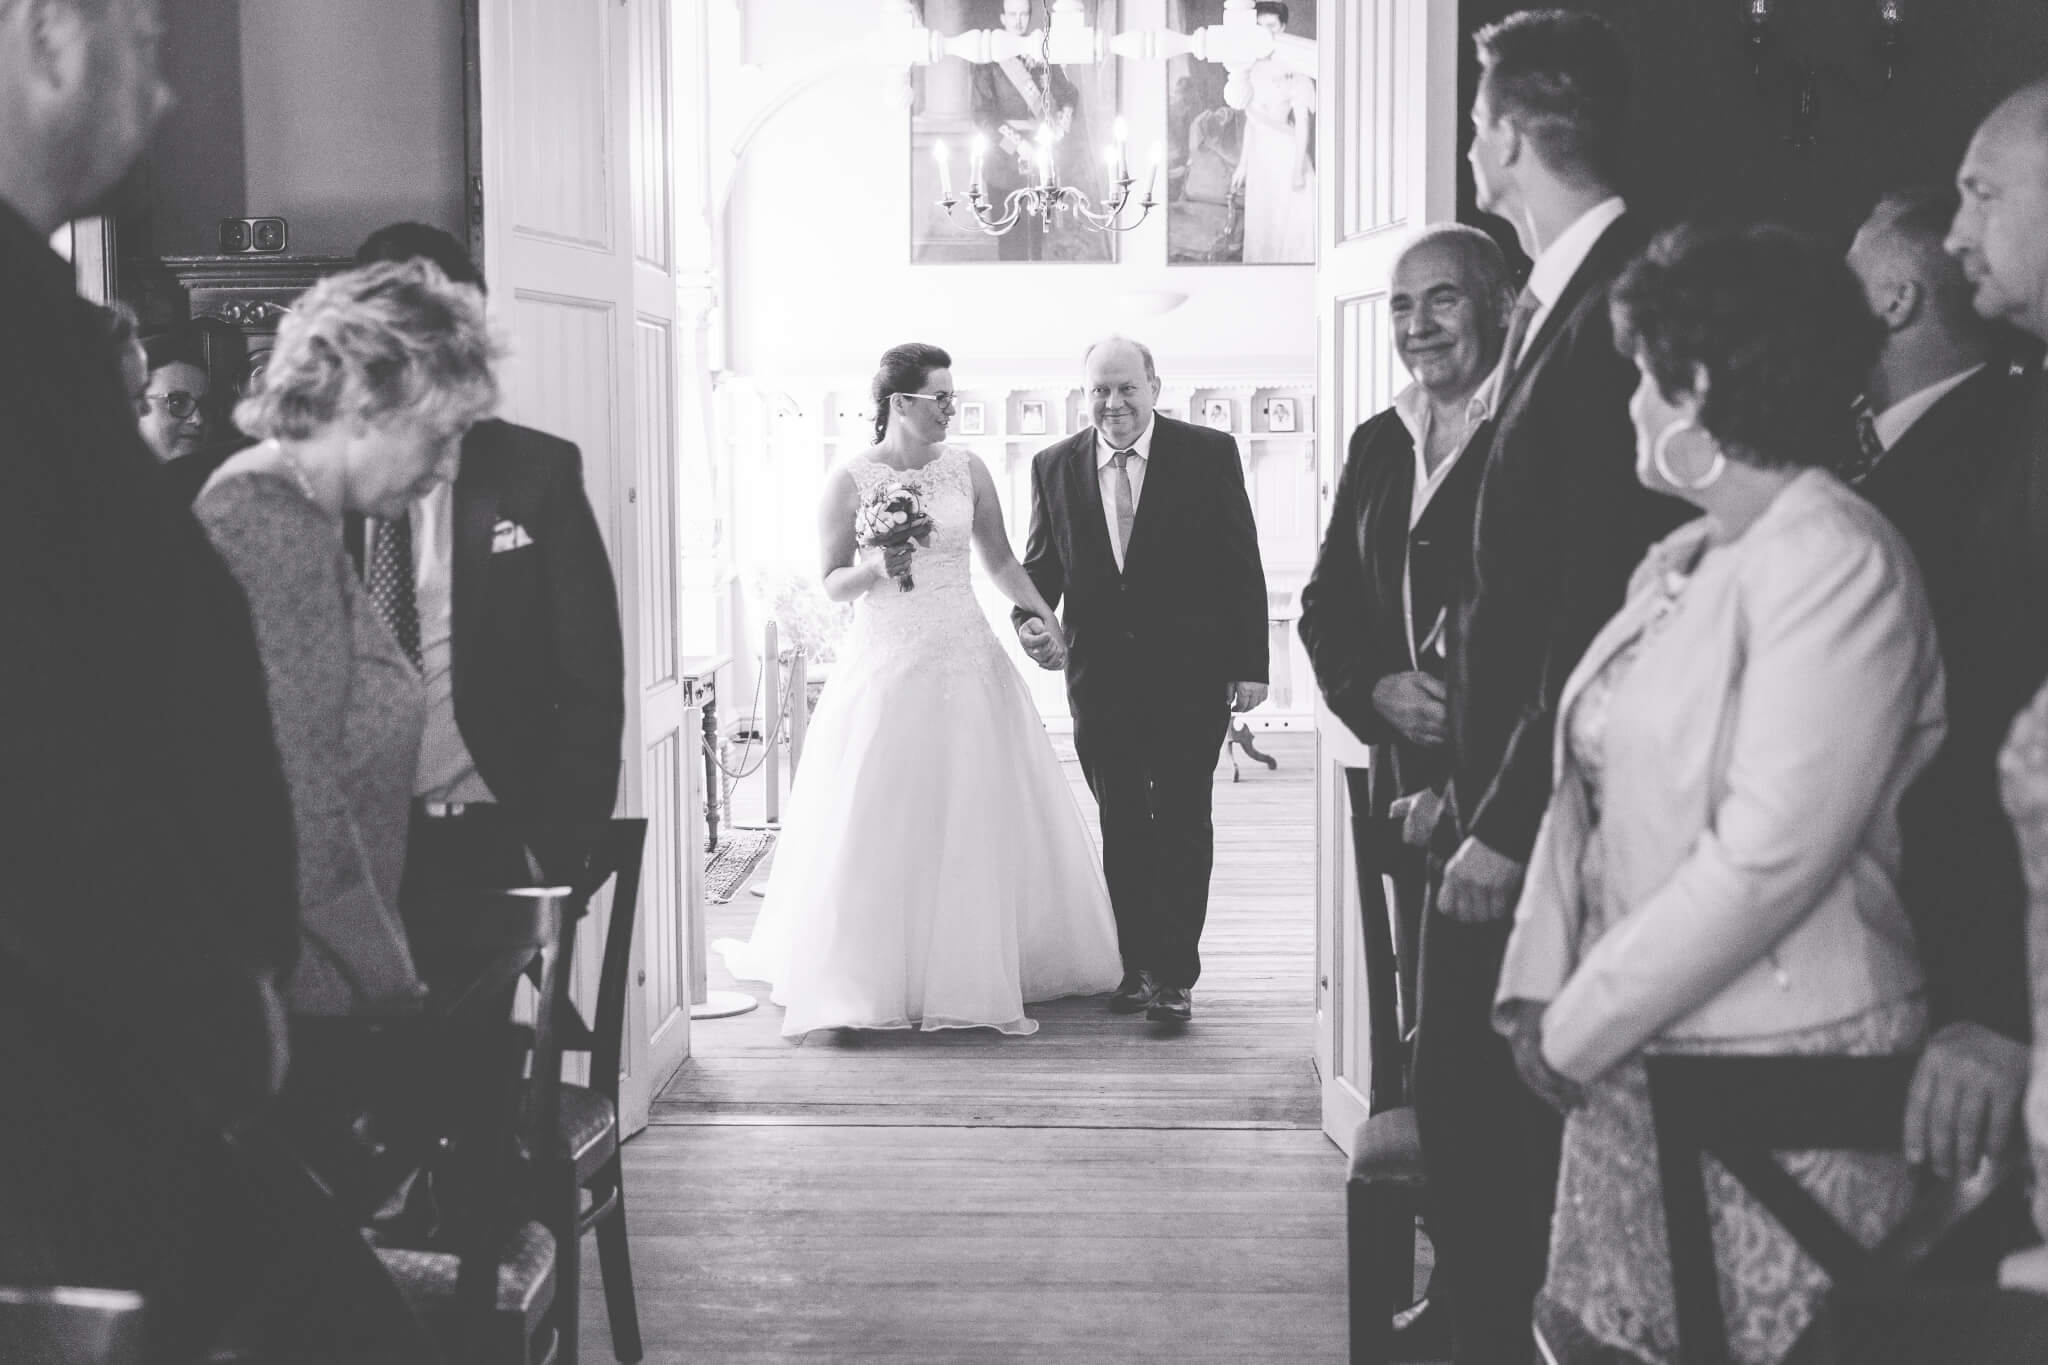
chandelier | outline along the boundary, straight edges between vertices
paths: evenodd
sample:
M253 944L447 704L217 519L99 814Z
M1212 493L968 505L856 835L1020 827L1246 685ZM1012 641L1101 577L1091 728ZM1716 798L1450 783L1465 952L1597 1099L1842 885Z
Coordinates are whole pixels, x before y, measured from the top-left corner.
M1113 141L1105 150L1106 169L1113 190L1099 208L1084 190L1057 181L1056 149L1065 134L1042 116L1030 148L1031 182L1009 192L998 205L988 194L983 175L988 139L978 132L969 148L967 193L964 201L954 193L949 149L941 139L933 147L941 188L940 206L951 221L990 236L1006 234L1021 223L1035 222L1037 231L1048 234L1061 215L1100 231L1129 231L1144 222L1157 202L1155 194L1165 148L1155 145L1144 194L1137 202L1135 216L1124 218L1133 201L1125 119L1116 118ZM1043 115L1054 109L1053 60L1056 45L1064 56L1078 55L1077 48L1093 60L1093 34L1084 27L1079 5L1069 0L1049 10L1038 48L1037 108ZM989 59L1023 55L1029 39L1005 32L986 34ZM955 211L964 204L970 217L964 221Z

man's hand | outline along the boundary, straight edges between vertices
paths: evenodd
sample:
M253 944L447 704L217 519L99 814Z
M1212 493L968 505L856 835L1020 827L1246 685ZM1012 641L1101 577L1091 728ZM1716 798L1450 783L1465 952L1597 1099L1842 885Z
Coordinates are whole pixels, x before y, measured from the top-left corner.
M1375 709L1410 742L1421 747L1432 747L1442 744L1446 736L1446 690L1443 683L1425 672L1409 671L1389 675L1380 679L1373 688L1372 701Z
M1028 617L1018 625L1017 632L1020 643L1026 654L1044 669L1055 671L1063 667L1065 661L1063 645L1039 617Z
M1415 848L1426 848L1442 810L1443 802L1441 795L1432 790L1424 789L1396 799L1390 806L1390 818L1402 824L1402 843Z
M2027 1046L1971 1020L1948 1024L1933 1035L1915 1071L1907 1101L1903 1150L1909 1162L1928 1165L1937 1177L1950 1180L1973 1173L1982 1159L2001 1156L2015 1135L2028 1076L2029 1054Z
M1236 712L1247 712L1262 704L1268 694L1268 684L1261 682L1250 682L1240 681L1231 684L1231 711Z
M1437 901L1439 911L1461 922L1476 923L1500 920L1511 914L1526 866L1499 853L1474 838L1467 838L1446 865Z
M1506 1005L1512 1018L1508 1038L1518 1073L1527 1086L1550 1106L1562 1112L1578 1107L1583 1101L1583 1087L1553 1069L1542 1056L1542 1018L1547 1003L1528 1000L1515 1000Z

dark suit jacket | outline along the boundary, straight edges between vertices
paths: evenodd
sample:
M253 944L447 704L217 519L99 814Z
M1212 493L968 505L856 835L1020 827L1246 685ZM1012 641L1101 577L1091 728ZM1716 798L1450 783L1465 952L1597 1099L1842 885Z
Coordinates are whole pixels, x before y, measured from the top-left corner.
M1412 573L1413 636L1419 644L1428 636L1440 612L1448 610L1471 542L1471 526L1487 440L1485 428L1475 435L1476 445L1461 453L1411 532L1408 521L1415 476L1413 439L1398 413L1392 407L1360 425L1352 436L1316 567L1302 593L1299 629L1319 685L1332 710L1358 737L1374 747L1373 807L1383 811L1395 796L1441 785L1449 776L1448 753L1409 745L1373 706L1372 691L1381 678L1416 668L1409 650L1409 603L1404 600L1404 574ZM1434 652L1423 659L1421 668L1441 679L1446 671Z
M1123 572L1119 574L1104 517L1094 429L1084 430L1037 453L1033 463L1033 516L1024 566L1046 601L1057 610L1063 599L1069 697L1076 710L1158 700L1222 699L1228 682L1268 680L1267 599L1257 534L1235 441L1228 435L1158 415Z
M292 810L271 732L264 676L244 596L189 511L163 496L156 462L142 443L101 323L77 296L72 272L37 232L0 203L0 308L18 324L0 331L0 623L9 645L0 676L0 886L0 950L109 1036L112 1050L149 1061L215 1119L253 1106L267 1094L268 1050L251 974L264 969L287 977L299 949ZM38 1178L26 1154L49 1133L49 1115L23 1100L0 1131L10 1183ZM13 1054L47 1048L53 1020L22 1016L12 987L0 1003L0 1073L14 1079ZM75 1153L59 1182L75 1194L87 1181Z
M1494 406L1495 426L1479 490L1470 574L1451 615L1450 717L1453 743L1455 835L1475 837L1502 855L1526 862L1550 794L1555 710L1563 684L1593 636L1622 603L1628 579L1650 544L1691 515L1681 503L1643 490L1634 473L1635 440L1627 406L1638 377L1632 361L1616 352L1607 303L1610 285L1648 240L1647 226L1630 213L1607 228L1560 295Z
M1988 499L2019 503L2009 485L2021 463L2012 428L2022 387L1995 363L1945 396L1915 422L1858 487L1903 532L1921 568L1943 648L1950 728L1942 750L1901 803L1901 894L1916 931L1935 1027L1967 1018L2014 1038L2030 1037L2025 939L2026 897L2019 855L1998 791L1996 755L2014 713L2040 681L2021 638L2043 632L2012 629L2023 622L2005 609L1980 610L2016 572L1987 563L1982 513Z
M511 814L550 877L574 879L597 824L611 815L617 794L624 712L624 667L616 585L596 521L581 482L580 452L569 442L506 421L478 422L465 437L453 496L452 665L456 724L483 780ZM505 521L526 530L532 544L493 552L494 528ZM350 552L361 564L361 519L350 519Z

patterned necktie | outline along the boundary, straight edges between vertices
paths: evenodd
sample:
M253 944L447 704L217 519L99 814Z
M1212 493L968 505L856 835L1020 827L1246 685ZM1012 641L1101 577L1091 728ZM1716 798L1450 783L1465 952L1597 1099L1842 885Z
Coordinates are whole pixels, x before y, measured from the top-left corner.
M1118 560L1120 567L1124 564L1135 514L1135 502L1127 465L1133 454L1132 449L1114 451L1111 462L1116 472L1114 491L1114 511L1116 520Z
M1866 402L1859 400L1856 406L1856 423L1858 447L1857 455L1839 472L1844 481L1852 485L1858 484L1866 478L1885 453L1885 447L1876 430L1873 416Z
M1533 317L1540 306L1540 301L1530 288L1525 287L1518 296L1511 314L1502 356L1500 381L1495 391L1496 404L1505 397L1514 378Z
M372 521L373 535L365 577L372 604L416 668L421 666L420 624L415 594L415 574L411 520L407 514L393 519Z

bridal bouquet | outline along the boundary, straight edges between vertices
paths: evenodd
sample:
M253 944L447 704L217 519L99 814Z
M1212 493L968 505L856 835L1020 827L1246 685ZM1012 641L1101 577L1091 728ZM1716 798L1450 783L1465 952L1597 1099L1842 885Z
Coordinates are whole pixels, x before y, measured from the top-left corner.
M854 521L857 545L863 548L895 548L915 541L927 546L935 525L924 511L921 497L914 488L899 482L882 483L867 492L856 508ZM899 591L910 591L914 585L911 574L906 572L899 581Z

